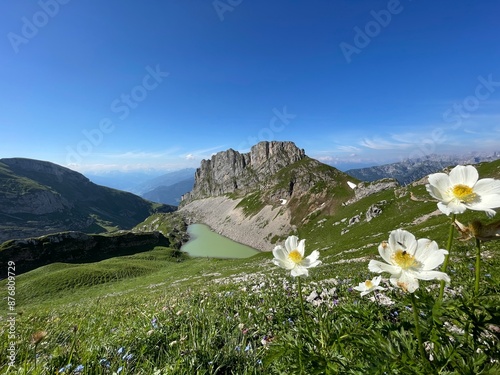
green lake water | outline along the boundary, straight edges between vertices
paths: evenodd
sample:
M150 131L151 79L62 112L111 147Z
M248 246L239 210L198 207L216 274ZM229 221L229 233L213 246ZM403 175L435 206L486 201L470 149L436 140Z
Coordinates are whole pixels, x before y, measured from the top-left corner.
M182 246L181 250L186 252L190 255L194 257L230 258L246 258L258 253L258 251L248 246L240 244L214 232L207 226L202 224L191 224L187 230L190 236L190 240Z

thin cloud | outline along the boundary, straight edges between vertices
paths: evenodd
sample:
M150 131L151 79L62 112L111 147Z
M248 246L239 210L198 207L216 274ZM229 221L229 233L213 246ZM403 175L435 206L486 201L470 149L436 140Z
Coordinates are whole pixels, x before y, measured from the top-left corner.
M225 145L221 145L217 146L203 149L194 150L189 152L185 154L183 154L183 156L186 160L207 159L211 157L214 153L214 151L222 151L226 149Z
M102 155L103 157L119 159L151 159L164 158L172 155L179 150L177 148L156 152L132 151L115 154L108 154Z
M365 138L359 142L360 145L367 148L377 150L401 150L408 149L413 146L411 143L393 142L381 138L375 137L371 139Z
M361 149L357 147L349 145L341 145L343 146L338 146L336 150L340 152L353 153L357 153L361 152Z

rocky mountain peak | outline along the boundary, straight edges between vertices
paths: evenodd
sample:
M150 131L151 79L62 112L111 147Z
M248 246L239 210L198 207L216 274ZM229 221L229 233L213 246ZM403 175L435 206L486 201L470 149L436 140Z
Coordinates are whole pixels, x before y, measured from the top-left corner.
M200 167L195 171L195 182L193 190L182 198L184 203L201 198L219 196L237 191L244 192L254 189L268 177L285 167L301 160L306 156L304 150L299 148L292 142L265 141L257 144L252 147L249 153L240 153L232 149L215 154L208 160L202 160Z

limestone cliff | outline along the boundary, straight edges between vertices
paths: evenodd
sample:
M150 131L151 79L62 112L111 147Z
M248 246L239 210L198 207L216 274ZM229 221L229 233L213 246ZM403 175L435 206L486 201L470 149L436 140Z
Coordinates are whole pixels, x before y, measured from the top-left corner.
M293 142L261 142L251 148L250 153L240 153L231 149L216 154L209 160L202 160L200 167L195 171L195 183L192 191L183 196L183 205L195 200L203 198L219 196L234 192L245 193L260 187L265 183L267 179L281 169L301 160L306 156L304 150L297 148Z
M348 180L353 181L349 176L332 167L306 156L304 150L298 148L291 142L262 142L252 147L249 153L242 154L232 150L218 153L209 160L204 160L196 172L194 190L184 197L180 212L186 215L191 222L198 222L206 224L216 231L234 240L262 250L271 250L275 242L294 232L297 227L308 222L313 215L331 214L349 199L354 198L354 191L348 186Z

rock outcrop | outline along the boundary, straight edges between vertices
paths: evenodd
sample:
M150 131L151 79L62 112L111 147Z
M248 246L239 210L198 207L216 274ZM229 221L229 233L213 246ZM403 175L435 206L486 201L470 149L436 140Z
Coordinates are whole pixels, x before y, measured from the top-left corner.
M351 177L332 167L306 156L304 150L298 148L291 142L262 142L252 147L249 153L241 154L233 150L218 153L209 160L204 160L196 172L194 188L192 192L184 196L179 212L188 215L191 221L207 224L215 231L234 240L261 250L272 250L274 243L293 233L297 227L322 214L331 214L347 200L354 197L354 192L348 184Z
M0 246L0 267L1 271L0 278L6 277L3 273L7 271L7 263L12 260L16 265L16 274L20 274L44 265L56 262L77 263L99 261L111 257L128 255L143 251L150 250L156 246L171 246L170 241L159 232L143 233L134 233L128 232L111 235L90 235L79 232L63 232L39 237L8 241Z
M195 171L195 183L192 191L183 196L183 205L197 199L219 196L235 192L245 193L254 190L265 182L269 176L273 175L281 169L303 159L305 155L304 149L299 149L293 142L261 142L251 148L249 153L240 153L231 149L216 154L209 160L202 160L200 167Z

